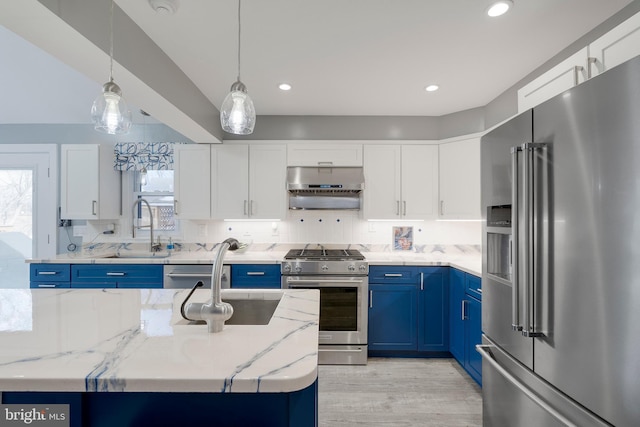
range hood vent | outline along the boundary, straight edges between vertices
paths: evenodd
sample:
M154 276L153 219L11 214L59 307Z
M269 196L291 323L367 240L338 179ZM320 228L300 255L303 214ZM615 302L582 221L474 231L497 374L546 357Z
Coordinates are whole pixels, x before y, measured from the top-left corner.
M362 167L287 167L287 189L289 193L289 209L322 209L345 210L360 210L360 193L364 188L364 175Z

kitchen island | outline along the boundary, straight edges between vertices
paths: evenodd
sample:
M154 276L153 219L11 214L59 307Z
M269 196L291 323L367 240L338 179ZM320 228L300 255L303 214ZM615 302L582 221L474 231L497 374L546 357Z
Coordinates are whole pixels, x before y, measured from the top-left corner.
M132 289L26 290L0 290L0 389L3 403L67 403L71 405L71 425L95 426L128 425L234 425L317 426L317 367L319 292L311 290L223 290L223 299L261 300L280 300L267 325L243 324L226 325L222 333L208 334L206 324L191 324L180 316L180 306L188 290ZM210 296L210 290L200 289L191 297L194 302L205 302Z

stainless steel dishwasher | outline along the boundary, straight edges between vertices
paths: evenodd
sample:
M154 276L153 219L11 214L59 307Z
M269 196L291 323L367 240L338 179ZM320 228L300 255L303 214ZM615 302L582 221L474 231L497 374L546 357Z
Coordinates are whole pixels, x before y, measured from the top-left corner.
M200 279L204 284L205 288L211 288L212 264L166 264L164 267L164 288L192 288ZM231 280L230 265L223 265L221 285L222 288L231 288Z

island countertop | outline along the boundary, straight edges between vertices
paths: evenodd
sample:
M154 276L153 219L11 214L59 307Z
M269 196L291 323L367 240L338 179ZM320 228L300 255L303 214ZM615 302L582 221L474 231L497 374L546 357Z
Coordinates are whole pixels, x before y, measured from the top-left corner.
M208 334L206 325L189 325L180 315L180 306L189 290L161 289L93 289L64 290L44 289L0 289L0 391L161 392L249 393L298 391L313 384L317 377L319 294L318 290L223 290L223 297L250 299L281 299L268 325L226 325L222 333ZM210 289L198 289L190 301L204 303L210 296Z

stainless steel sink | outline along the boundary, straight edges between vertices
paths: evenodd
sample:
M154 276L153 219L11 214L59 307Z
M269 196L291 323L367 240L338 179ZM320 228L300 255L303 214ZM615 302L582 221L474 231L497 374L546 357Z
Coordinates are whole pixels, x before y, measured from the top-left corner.
M233 305L233 315L224 323L227 325L267 325L270 321L281 299L227 299L223 297L222 301ZM188 321L184 319L180 319L176 324L183 325L205 325L206 321Z

